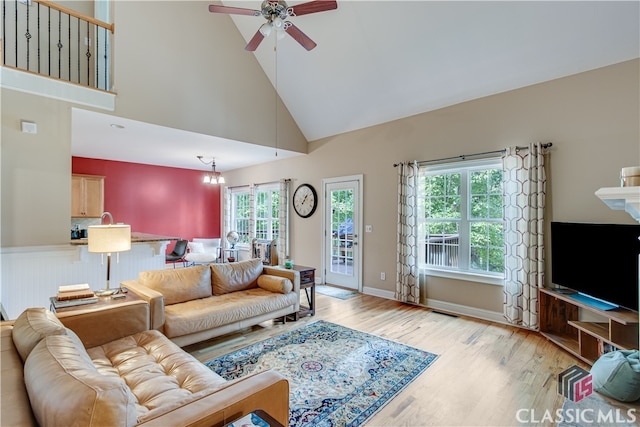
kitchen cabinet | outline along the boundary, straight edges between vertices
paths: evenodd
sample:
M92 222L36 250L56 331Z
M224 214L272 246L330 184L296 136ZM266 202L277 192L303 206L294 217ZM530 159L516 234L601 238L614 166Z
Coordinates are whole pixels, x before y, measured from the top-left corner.
M100 218L104 210L104 176L84 175L72 174L71 199L72 199L71 208L71 217L96 218Z

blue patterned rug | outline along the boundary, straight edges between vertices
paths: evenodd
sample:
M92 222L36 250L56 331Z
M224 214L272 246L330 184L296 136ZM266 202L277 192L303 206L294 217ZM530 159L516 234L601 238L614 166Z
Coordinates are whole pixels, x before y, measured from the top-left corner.
M435 354L324 321L318 321L276 337L268 339L206 363L209 368L228 380L239 378L251 373L272 369L276 370L289 380L290 392L289 426L359 426L379 410L427 368L437 358Z

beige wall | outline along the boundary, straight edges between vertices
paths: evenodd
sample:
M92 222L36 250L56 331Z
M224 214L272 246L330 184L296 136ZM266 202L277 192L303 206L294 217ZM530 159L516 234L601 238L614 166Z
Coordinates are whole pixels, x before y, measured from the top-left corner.
M228 16L213 16L207 11L208 3L200 1L183 1L177 2L122 1L116 3L114 20L116 24L114 47L117 54L115 61L115 90L118 94L116 115L170 127L272 147L276 121L274 105L276 98L274 89L253 54L244 50L245 41ZM307 142L283 104L278 102L278 142L280 148L306 153ZM170 31L179 27L182 31Z
M256 182L267 182L283 177L294 179L293 188L306 181L319 189L323 178L357 174L364 174L363 224L372 224L374 232L363 235L363 286L394 291L396 212L397 199L395 163L404 160L425 160L500 149L510 145L526 145L531 142L550 141L553 145L548 161L548 220L634 223L626 213L611 210L593 194L599 187L619 185L620 167L640 165L639 104L639 61L635 60L585 73L457 105L447 108L311 143L308 155L226 173L227 184L232 186ZM427 280L425 293L428 298L495 312L501 312L502 287L432 277ZM292 255L297 263L320 267L321 251L321 215L317 213L306 220L292 215ZM387 280L380 281L380 271L387 272Z
M1 185L0 189L1 201L1 237L2 247L15 246L47 245L68 242L69 236L71 169L70 107L65 103L55 100L8 90L2 89L1 96L2 105L0 150L1 154ZM21 119L37 123L38 133L33 134L21 132Z

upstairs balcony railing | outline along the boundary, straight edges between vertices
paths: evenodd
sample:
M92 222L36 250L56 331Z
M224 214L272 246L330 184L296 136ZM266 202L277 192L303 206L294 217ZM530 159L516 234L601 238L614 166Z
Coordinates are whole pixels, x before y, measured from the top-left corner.
M112 54L111 49L113 39L114 25L99 20L47 0L1 0L2 4L2 62L4 66L106 91L110 91ZM95 2L82 2L83 6Z

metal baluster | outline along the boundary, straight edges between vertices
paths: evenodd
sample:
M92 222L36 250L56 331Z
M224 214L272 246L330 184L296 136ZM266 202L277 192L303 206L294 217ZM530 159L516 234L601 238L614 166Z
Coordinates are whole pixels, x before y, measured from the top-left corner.
M2 30L2 39L3 47L2 45L3 59L3 65L6 65L6 2L7 1L3 0L2 5L2 19L3 23Z
M90 60L92 55L91 54L91 43L88 43L87 46L86 55L85 53L87 60L87 85L90 85L90 67L91 69ZM91 24L87 22L87 39L91 40L90 39L90 32Z
M47 58L48 56L48 75L51 76L51 10L48 6L48 33L47 31L48 37L48 44L47 42L48 48L47 46L48 53Z
M68 50L68 68L67 66L68 74L68 81L72 81L71 74L71 22L71 15L68 15L68 24L67 22L68 28L68 38L67 42Z
M58 11L58 45L57 43L58 51L58 78L61 78L61 51L63 46L61 42L61 23L62 19L61 15L61 11Z
M40 18L40 3L37 3L37 34L38 38L37 51L37 72L40 73L41 71L41 49L40 45L41 45Z
M80 68L80 54L79 54L81 47L81 43L80 45L81 39L81 22L80 18L77 18L77 53L78 51L77 58L77 67L78 83L80 83L80 75L81 77Z
M14 1L15 9L14 7L15 13L15 21L16 25L15 26L15 66L18 67L18 24L17 26L18 18L18 1L16 0Z

